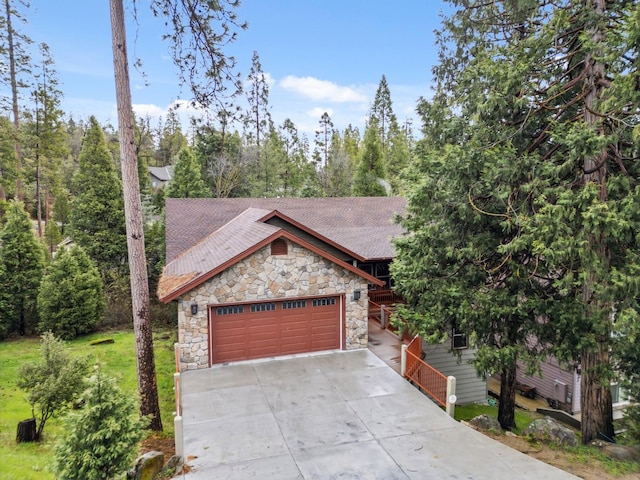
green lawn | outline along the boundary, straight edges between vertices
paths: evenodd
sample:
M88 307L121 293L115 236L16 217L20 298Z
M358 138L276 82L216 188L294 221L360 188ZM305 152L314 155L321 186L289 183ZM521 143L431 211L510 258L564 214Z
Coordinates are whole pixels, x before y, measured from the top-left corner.
M456 420L461 421L461 420L468 421L477 416L485 414L491 417L497 418L498 414L498 407L496 406L481 404L468 404L470 405L456 406L454 415ZM543 416L540 414L516 408L515 415L516 428L514 429L514 433L519 434L523 430L534 420Z
M62 434L60 422L55 418L48 421L45 428L43 441L35 444L25 443L17 444L15 440L17 422L31 417L30 407L25 398L25 394L16 387L16 376L20 365L39 357L39 337L12 341L0 342L0 478L4 480L38 480L55 479L49 468L52 461L52 448L57 436ZM94 334L69 342L69 347L74 355L89 356L93 362L101 362L105 373L118 379L120 387L126 392L137 394L137 382L134 337L132 331ZM176 335L172 332L162 332L154 334L155 344L156 368L160 400L161 413L165 435L173 436L173 413L175 406L173 387L174 358L173 347ZM89 341L110 337L115 342L89 346Z

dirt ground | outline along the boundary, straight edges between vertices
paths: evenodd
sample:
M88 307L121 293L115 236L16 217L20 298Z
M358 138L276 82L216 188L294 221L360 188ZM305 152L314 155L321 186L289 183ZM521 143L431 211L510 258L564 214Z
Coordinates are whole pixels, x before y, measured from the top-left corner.
M613 476L605 470L603 464L596 459L580 457L575 454L558 449L550 448L549 446L540 444L533 444L523 437L492 433L490 432L482 432L487 435L504 444L510 447L537 459L573 474L585 480L640 480L640 473L629 474L622 476Z

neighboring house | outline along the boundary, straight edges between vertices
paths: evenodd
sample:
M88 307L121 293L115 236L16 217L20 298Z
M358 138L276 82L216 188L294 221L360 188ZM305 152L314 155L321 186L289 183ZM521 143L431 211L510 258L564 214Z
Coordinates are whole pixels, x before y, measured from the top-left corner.
M171 165L160 167L148 167L149 181L151 186L153 190L158 190L164 188L169 181L173 178L173 166Z
M518 382L535 388L535 395L545 398L550 406L567 412L571 414L575 414L581 412L581 369L579 363L572 365L563 365L553 356L541 363L541 375L531 376L526 375L524 365L519 362L516 377ZM627 393L621 388L617 382L613 380L611 387L613 406L614 410L623 408L630 403Z
M178 299L179 358L180 370L203 368L220 363L323 350L367 348L368 323L368 289L385 285L389 279L389 264L393 257L392 238L402 233L401 227L394 222L394 215L404 213L407 200L397 197L273 199L166 199L166 265L159 283L158 296L165 303Z

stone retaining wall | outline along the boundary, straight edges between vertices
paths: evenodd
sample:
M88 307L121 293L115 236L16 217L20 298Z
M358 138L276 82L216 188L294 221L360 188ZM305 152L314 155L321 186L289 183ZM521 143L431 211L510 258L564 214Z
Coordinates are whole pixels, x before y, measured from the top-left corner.
M367 348L367 326L368 304L366 280L355 274L288 240L288 254L272 256L269 245L260 250L182 296L178 302L178 319L180 354L180 371L208 367L209 344L207 318L207 305L238 302L250 302L271 299L283 299L299 297L337 295L344 294L346 308L345 349ZM198 312L195 316L190 313L192 303L198 303ZM359 289L362 297L357 301L353 301L353 291Z

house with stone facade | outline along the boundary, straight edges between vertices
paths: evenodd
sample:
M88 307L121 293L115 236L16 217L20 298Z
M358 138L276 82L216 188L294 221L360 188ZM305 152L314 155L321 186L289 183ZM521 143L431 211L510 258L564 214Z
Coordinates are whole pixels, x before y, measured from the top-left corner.
M368 290L390 285L389 264L393 257L392 239L403 233L393 218L405 211L406 199L397 197L349 197L345 198L205 199L166 199L166 264L159 283L158 298L165 303L176 301L178 310L179 370L206 368L215 364L325 350L367 348Z

